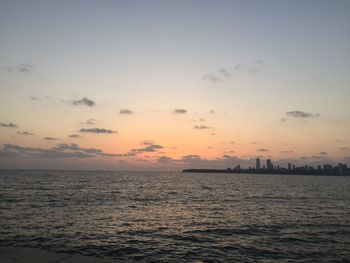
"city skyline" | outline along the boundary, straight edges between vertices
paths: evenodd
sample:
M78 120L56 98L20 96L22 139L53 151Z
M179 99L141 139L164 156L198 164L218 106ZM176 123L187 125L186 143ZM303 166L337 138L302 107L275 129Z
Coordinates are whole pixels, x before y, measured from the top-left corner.
M350 107L348 102L350 95L350 34L349 1L250 1L102 1L98 3L94 1L4 1L0 3L0 149L0 168L142 170L179 170L196 167L224 169L237 162L243 167L255 166L257 158L274 160L275 165L288 167L288 163L315 166L326 163L333 165L340 163L350 164Z
M339 176L350 176L350 169L347 164L339 163L334 166L328 163L320 165L320 164L315 167L309 165L297 166L293 163L288 163L286 168L279 165L274 165L272 159L266 159L266 165L261 166L260 158L256 158L255 167L250 166L247 168L242 167L239 163L233 167L229 167L225 169L214 169L210 168L208 169L198 168L194 168L184 169L183 172L202 173L234 173L257 174L261 174L265 175L267 174L290 175L316 175Z

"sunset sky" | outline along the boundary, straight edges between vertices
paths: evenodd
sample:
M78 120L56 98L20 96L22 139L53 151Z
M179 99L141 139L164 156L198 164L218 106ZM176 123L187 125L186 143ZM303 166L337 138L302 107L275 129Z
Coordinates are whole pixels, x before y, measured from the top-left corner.
M272 159L275 164L285 165L288 161L298 165L326 163L350 162L350 1L276 1L80 1L5 1L0 3L0 168L109 169L132 170L179 170L183 168L221 168L254 165L256 157Z

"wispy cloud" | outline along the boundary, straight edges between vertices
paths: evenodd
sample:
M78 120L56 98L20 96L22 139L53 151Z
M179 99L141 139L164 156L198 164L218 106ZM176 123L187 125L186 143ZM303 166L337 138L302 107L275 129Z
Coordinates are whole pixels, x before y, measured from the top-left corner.
M83 122L83 124L88 125L94 125L96 120L91 118L89 119L87 119L87 120Z
M236 76L243 73L253 74L257 74L258 73L263 69L264 65L264 61L262 60L256 60L254 63L246 65L247 64L237 64L232 67L228 68L223 67L220 69L214 72L206 74L202 76L202 80L211 82L216 83L224 80L233 76L234 75Z
M81 133L87 133L104 134L110 134L117 133L117 131L109 130L111 129L97 128L82 128L78 131Z
M152 145L155 143L151 140L146 140L142 143L145 145Z
M295 110L296 111L292 111L286 112L286 115L290 117L297 118L310 118L317 117L321 116L319 114L315 114L309 113L303 111Z
M58 139L59 138L48 137L44 137L43 140L52 141L57 141Z
M220 158L211 159L211 160L203 158L199 155L195 154L191 154L189 155L185 155L178 159L175 159L168 156L161 156L155 160L157 163L163 165L169 165L192 168L208 168L221 169L224 167L232 167L237 164L246 165L252 165L255 161L255 159L247 160L241 159L237 157L225 154Z
M178 109L174 109L173 113L176 114L183 114L187 113L187 110L185 109L180 108Z
M166 156L162 156L158 158L157 158L156 162L162 164L168 164L175 161L174 160L174 159L170 157Z
M78 138L83 137L81 135L77 134L72 134L67 137L72 138Z
M246 67L248 68L248 73L251 74L256 74L258 73L263 69L264 65L264 61L262 60L256 60L254 64L250 66Z
M281 154L287 154L294 153L294 151L292 150L283 150L285 151L280 151Z
M260 148L256 150L259 152L268 152L269 150L264 148Z
M26 63L16 63L18 64L9 65L5 67L4 66L4 70L10 73L29 73L33 71L34 69L34 65Z
M128 152L131 153L137 154L147 152L155 152L159 150L160 149L164 149L164 147L160 145L152 143L154 142L152 141L146 141L142 144L146 146L146 147L132 149Z
M42 148L27 147L23 147L18 145L10 144L4 144L0 151L0 157L21 157L38 159L39 158L93 158L102 156L105 157L122 157L122 154L114 154L106 153L99 149L91 148L84 148L80 147L76 144L58 144L54 147L46 149Z
M200 156L195 154L190 154L192 155L186 155L182 157L182 161L194 163L193 162L197 163L195 162L200 162L202 160Z
M237 71L241 71L246 70L246 66L243 64L237 64L233 66L233 70Z
M200 130L209 129L211 128L205 125L195 125L194 128L195 129Z
M328 155L328 153L324 151L323 151L318 154L322 155Z
M27 131L21 131L23 132L19 131L16 133L19 135L26 135L31 136L29 135L33 135L35 134Z
M129 115L134 114L132 113L134 112L129 109L123 109L119 111L119 114Z
M350 151L350 148L346 147L342 147L340 148L339 149L339 150L344 151Z
M92 100L87 98L88 97L83 97L82 99L78 100L72 100L70 103L75 106L84 105L90 107L94 107L96 103Z
M202 76L202 78L205 82L206 81L215 82L213 83L220 81L221 79L217 74L213 73L208 73L210 74L206 74Z
M1 128L2 127L9 128L16 128L19 126L13 123L9 122L10 123L0 123Z
M231 74L228 72L229 71L224 68L221 68L219 71L220 74L224 77L231 77Z

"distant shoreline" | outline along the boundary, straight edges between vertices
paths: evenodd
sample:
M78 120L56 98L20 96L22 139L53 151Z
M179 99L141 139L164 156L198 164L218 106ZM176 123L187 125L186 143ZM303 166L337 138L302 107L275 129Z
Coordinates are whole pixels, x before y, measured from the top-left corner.
M264 170L260 171L252 170L244 170L224 169L185 169L181 171L184 173L215 173L236 174L259 174L264 175L268 174L283 175L302 175L329 176L350 176L350 174L339 174L331 172L313 170L307 171L289 170L291 171L282 170L278 170L268 171Z

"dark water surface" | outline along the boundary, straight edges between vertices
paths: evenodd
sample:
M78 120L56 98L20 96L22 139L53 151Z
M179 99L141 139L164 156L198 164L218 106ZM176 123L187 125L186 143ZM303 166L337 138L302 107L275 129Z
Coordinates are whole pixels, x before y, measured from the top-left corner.
M350 177L303 176L287 175L207 174L135 172L67 171L9 171L1 170L0 175L0 246L25 246L53 251L150 262L296 262L327 262L331 261L350 262Z

